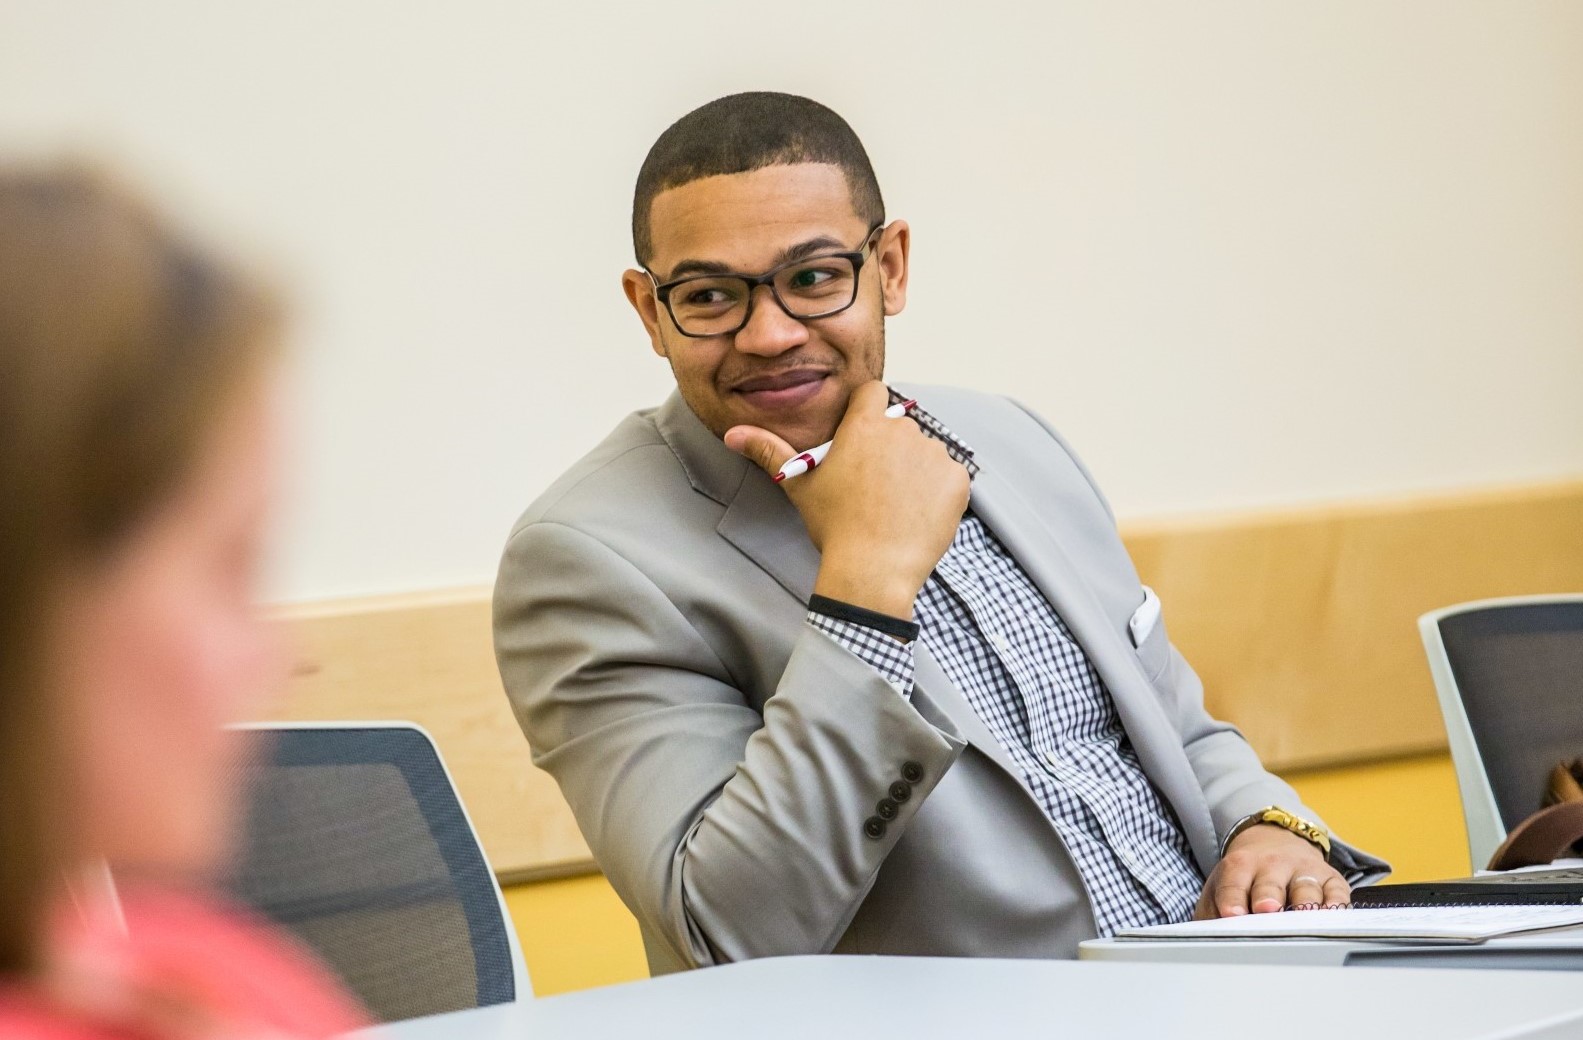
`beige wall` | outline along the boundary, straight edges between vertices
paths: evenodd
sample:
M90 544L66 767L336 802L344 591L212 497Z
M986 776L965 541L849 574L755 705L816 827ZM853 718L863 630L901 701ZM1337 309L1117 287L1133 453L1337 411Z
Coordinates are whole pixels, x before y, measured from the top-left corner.
M1541 479L1583 472L1583 133L1583 3L1339 0L1322 4L1101 2L835 3L547 4L486 0L447 3L8 0L0 10L0 152L73 145L116 157L204 220L256 244L299 288L300 465L278 592L301 599L488 582L505 528L520 507L627 409L656 399L669 384L618 295L631 182L648 142L676 115L713 95L757 86L810 93L844 111L869 143L894 215L912 220L916 241L913 304L890 328L893 376L1010 390L1055 419L1086 455L1125 517Z

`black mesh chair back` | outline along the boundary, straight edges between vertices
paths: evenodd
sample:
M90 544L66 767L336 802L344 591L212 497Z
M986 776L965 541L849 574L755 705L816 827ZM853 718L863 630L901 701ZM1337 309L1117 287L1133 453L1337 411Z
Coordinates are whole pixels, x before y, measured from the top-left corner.
M1482 601L1424 615L1421 626L1441 700L1461 788L1474 867L1483 867L1510 829L1541 807L1548 775L1555 764L1583 756L1583 596Z
M257 727L260 742L246 770L249 806L243 850L230 883L232 895L295 935L322 958L379 1021L386 1022L513 1001L529 987L497 886L432 740L420 729L409 724Z

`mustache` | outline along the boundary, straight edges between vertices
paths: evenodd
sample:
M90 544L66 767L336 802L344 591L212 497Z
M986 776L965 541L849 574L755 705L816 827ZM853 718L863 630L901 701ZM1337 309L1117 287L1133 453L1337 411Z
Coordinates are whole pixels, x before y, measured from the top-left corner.
M803 373L830 375L838 373L843 366L842 359L836 356L828 359L799 358L789 362L781 357L768 364L737 364L721 371L717 378L718 384L726 388L734 388L750 381L773 380Z

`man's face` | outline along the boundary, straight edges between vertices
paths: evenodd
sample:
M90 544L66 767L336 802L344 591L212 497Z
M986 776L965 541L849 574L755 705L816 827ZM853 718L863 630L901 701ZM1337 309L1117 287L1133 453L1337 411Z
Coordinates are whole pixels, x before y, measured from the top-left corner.
M632 269L623 276L624 290L645 324L654 350L669 361L683 399L717 437L736 425L755 425L776 434L798 451L830 440L855 387L883 376L885 315L899 313L905 302L908 230L899 220L874 237L873 248L858 274L857 298L850 308L825 318L794 319L776 304L767 285L754 288L750 321L736 333L699 338L683 336L655 295L648 273ZM854 210L846 178L838 166L812 163L768 167L747 173L707 177L663 192L654 199L650 214L653 255L648 266L659 283L706 271L758 275L796 257L861 249L870 228Z

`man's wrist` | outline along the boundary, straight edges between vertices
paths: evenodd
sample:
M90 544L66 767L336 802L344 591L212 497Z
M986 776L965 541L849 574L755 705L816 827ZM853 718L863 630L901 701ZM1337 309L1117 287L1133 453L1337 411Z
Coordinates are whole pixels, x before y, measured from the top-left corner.
M879 612L854 604L815 593L810 598L808 605L810 611L834 619L865 627L887 635L903 643L909 643L918 637L921 628L917 622Z
M1322 827L1277 806L1268 806L1238 820L1230 829L1221 843L1220 854L1223 859L1233 842L1245 833L1257 827L1266 827L1285 832L1308 843L1328 862L1331 850L1330 836Z
M914 604L922 582L915 584L905 579L899 580L879 567L849 565L827 555L818 573L813 591L816 595L909 622L913 620Z

